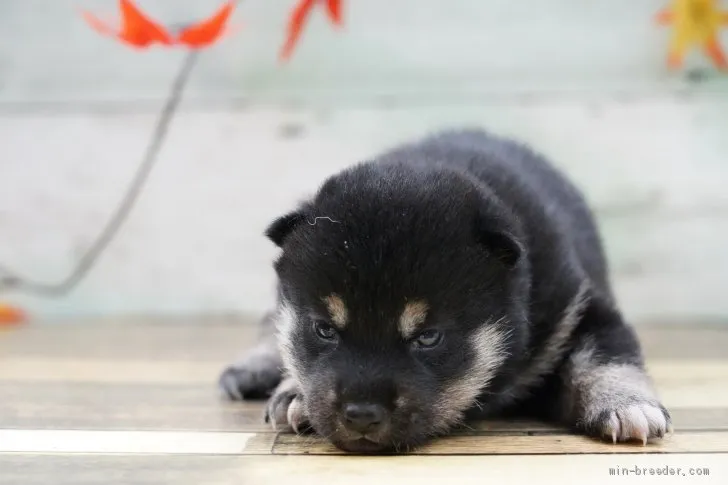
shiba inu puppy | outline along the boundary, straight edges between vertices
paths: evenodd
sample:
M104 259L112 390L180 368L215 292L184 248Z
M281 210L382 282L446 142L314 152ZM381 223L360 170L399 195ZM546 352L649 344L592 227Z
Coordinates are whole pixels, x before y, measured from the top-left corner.
M397 148L328 178L312 199L271 223L266 235L283 250L275 264L278 277L278 304L264 320L260 343L220 375L220 387L234 400L270 395L266 418L276 427L311 428L341 449L356 452L409 450L451 430L465 420L521 413L570 425L577 432L617 442L661 438L670 428L670 416L660 402L645 370L639 341L616 307L601 242L592 215L579 191L543 157L519 143L476 130L444 132Z

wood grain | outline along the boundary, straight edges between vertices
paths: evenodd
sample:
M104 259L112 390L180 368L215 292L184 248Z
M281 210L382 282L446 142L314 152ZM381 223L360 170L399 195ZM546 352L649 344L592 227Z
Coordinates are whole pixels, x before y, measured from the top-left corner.
M162 484L191 485L208 484L213 485L243 485L251 482L246 480L245 462L236 457L220 456L183 456L165 455L151 456L117 455L62 455L54 454L46 455L0 454L0 483L10 485L97 485L101 483L112 485L158 485Z
M122 317L98 319L75 319L56 325L32 325L0 334L0 362L16 357L32 359L75 359L83 361L104 361L121 362L145 360L197 363L227 364L254 343L258 330L257 323L261 315L250 315L233 318L206 317L165 318L161 317ZM708 325L691 322L680 324L642 324L635 327L648 360L661 359L728 360L728 332L723 325Z
M663 440L644 446L640 443L630 444L619 444L605 443L582 436L562 434L551 434L534 432L530 435L512 434L472 435L450 436L439 439L412 453L420 455L454 455L465 454L480 455L503 454L584 454L607 453L611 454L630 453L728 453L728 432L679 432ZM322 439L285 434L280 434L273 448L273 454L346 454Z
M260 401L233 403L219 396L211 386L188 385L146 385L116 384L108 385L73 383L16 383L0 382L0 427L11 428L140 430L189 430L271 432L270 427L262 420L264 404ZM728 407L716 407L706 400L701 407L671 407L675 428L681 430L728 429ZM553 431L561 428L543 423L512 421L490 421L471 424L478 429L499 432Z
M559 483L615 483L608 468L661 467L698 468L717 483L724 483L728 450L728 406L719 405L725 393L726 359L720 359L725 334L712 329L640 328L658 386L670 400L698 405L671 407L676 433L645 447L638 444L615 445L572 434L561 426L524 420L476 422L405 456L346 456L319 437L274 432L262 421L263 402L231 403L216 392L214 376L228 360L216 350L219 340L230 351L253 340L254 327L230 322L191 322L181 326L139 321L130 325L121 322L26 328L0 335L0 483L78 485L101 483L149 485L163 483L228 485L262 485L293 481L298 485L342 481L354 485L396 480L406 485L432 480L447 481L457 475L459 484L482 484L485 469L489 481L555 481Z
M179 485L278 485L291 480L298 485L318 485L332 483L359 485L398 483L409 485L429 483L450 483L456 478L458 485L481 485L486 481L492 483L555 483L567 485L630 483L700 483L722 485L728 475L725 455L714 454L626 455L514 455L413 457L323 456L188 456L38 455L0 455L0 483L30 485L95 485L99 484L148 485L172 484ZM622 477L610 475L610 470L630 467L648 470L648 477ZM682 470L686 475L650 477L649 471L667 467ZM690 470L701 470L701 478L689 476Z
M217 392L216 383L218 373L236 354L254 341L256 330L253 319L244 320L191 318L176 325L173 320L157 319L99 321L51 326L33 325L0 335L0 428L144 430L183 430L271 432L263 420L263 402L231 403ZM645 327L637 327L648 357L648 366L666 403L673 413L676 429L684 430L725 429L728 425L728 391L724 384L728 379L728 360L725 355L728 344L728 332L712 327ZM474 426L495 431L522 431L530 426L537 430L554 428L545 424L483 423Z
M51 325L37 324L0 334L0 360L17 356L28 358L124 361L144 360L202 362L220 363L234 359L246 346L251 345L256 337L258 316L244 315L236 318L196 317L172 318L156 317L78 318Z
M411 484L434 483L456 483L460 485L481 485L485 483L534 483L580 485L585 483L599 485L625 481L629 484L629 479L610 475L610 470L622 467L655 469L661 467L681 468L688 475L691 469L710 474L699 481L712 484L723 484L724 477L728 476L728 468L725 464L725 455L678 455L653 455L515 455L410 457L390 457L292 456L258 457L248 463L246 476L257 484L277 484L281 478L269 473L273 469L279 470L281 474L294 473L297 485L319 485L323 483L338 483L344 481L348 484L394 483ZM670 477L650 477L633 483L689 483L692 476L674 476Z
M77 429L150 430L266 431L270 428L263 421L262 403L232 403L220 396L213 385L155 385L74 383L70 384L55 382L44 383L0 382L0 427L11 428Z

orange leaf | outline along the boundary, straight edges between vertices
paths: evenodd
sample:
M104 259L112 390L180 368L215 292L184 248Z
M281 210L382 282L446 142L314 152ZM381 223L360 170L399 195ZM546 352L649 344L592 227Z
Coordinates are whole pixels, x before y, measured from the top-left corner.
M340 26L343 24L342 5L342 0L327 0L327 12L331 20L335 25Z
M118 36L119 39L128 44L138 47L146 47L156 42L166 45L172 45L172 38L165 28L148 17L129 0L120 0L121 20L122 26Z
M289 19L286 41L280 52L280 58L287 60L291 55L302 33L303 27L312 9L315 5L317 0L301 0L297 6L293 10Z
M213 43L221 37L234 7L234 3L231 1L224 5L217 13L205 20L183 29L178 38L178 42L194 48L207 46Z
M18 324L23 322L26 320L26 316L24 312L18 308L11 306L6 304L0 303L0 326Z
M728 60L717 37L712 37L706 42L705 47L705 52L710 58L718 69L723 70L728 69Z

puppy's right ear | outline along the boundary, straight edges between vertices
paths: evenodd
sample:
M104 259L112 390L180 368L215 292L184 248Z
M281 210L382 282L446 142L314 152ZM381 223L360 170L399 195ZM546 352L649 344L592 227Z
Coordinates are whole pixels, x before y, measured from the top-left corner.
M266 236L279 247L281 247L286 238L296 226L305 220L305 215L300 211L295 211L278 218L270 224L265 233Z

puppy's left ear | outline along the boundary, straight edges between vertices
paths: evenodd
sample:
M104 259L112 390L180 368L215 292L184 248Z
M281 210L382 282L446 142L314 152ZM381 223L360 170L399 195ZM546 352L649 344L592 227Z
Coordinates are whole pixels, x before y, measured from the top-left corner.
M513 269L525 255L525 248L519 237L518 223L516 217L500 204L489 197L480 209L476 218L475 227L476 238L509 269Z
M294 211L278 218L269 225L265 233L266 236L279 247L281 247L285 240L298 225L305 220L305 214L301 211Z
M522 244L511 234L507 232L501 232L497 230L490 229L484 229L478 232L478 240L485 245L508 269L514 269L523 256L525 251Z

